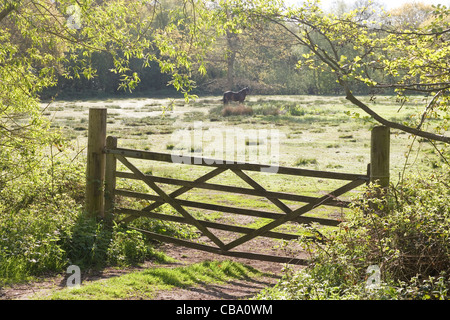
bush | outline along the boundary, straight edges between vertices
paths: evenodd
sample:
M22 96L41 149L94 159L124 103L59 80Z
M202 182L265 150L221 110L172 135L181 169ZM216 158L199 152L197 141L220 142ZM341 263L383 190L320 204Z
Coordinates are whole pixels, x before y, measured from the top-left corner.
M311 240L305 236L300 241L311 254L311 262L307 268L299 273L287 272L283 280L273 289L268 290L259 296L259 299L276 298L291 299L450 299L450 189L448 185L450 175L447 171L439 176L436 172L426 179L416 178L404 182L400 187L391 187L382 199L377 201L369 201L371 194L377 190L369 188L364 196L356 202L350 215L340 226L338 230L326 234L317 227L305 227L305 235L322 233L322 239ZM380 271L380 280L376 289L369 289L366 285L369 275L367 273L369 266L377 266Z
M1 185L0 198L0 285L11 283L26 281L33 277L52 272L65 272L68 265L75 264L83 269L104 267L108 264L118 264L142 261L143 240L138 241L135 233L122 233L112 230L96 219L88 219L83 212L85 168L83 159L74 159L67 153L63 152L55 156L41 156L40 165L10 181ZM136 245L136 252L131 247L131 243Z
M109 264L123 266L135 265L142 262L151 255L152 252L147 244L145 243L143 235L138 231L125 229L115 226L112 236L111 243L107 251L107 257Z
M67 233L81 210L81 203L77 202L80 197L81 177L82 173L81 168L73 162L47 158L42 159L39 166L4 185L0 192L0 283L27 280L30 276L52 271L60 271L68 262L67 253L63 246Z
M112 232L105 224L94 218L88 218L81 210L78 217L67 229L62 246L67 255L68 264L72 265L76 265L83 269L92 268L100 268L107 265L107 251L111 241Z
M222 116L227 117L227 116L246 115L252 115L253 113L253 109L244 105L239 104L238 106L225 106L222 111Z
M307 111L302 107L297 105L295 106L289 106L288 109L288 113L292 116L303 116L307 114Z

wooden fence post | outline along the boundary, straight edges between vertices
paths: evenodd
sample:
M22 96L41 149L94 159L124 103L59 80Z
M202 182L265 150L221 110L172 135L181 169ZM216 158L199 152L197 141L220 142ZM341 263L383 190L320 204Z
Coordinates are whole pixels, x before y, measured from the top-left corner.
M377 183L381 188L385 188L389 186L389 180L390 178L389 173L390 165L389 167L390 159L390 129L385 126L378 126L373 128L371 135L371 150L370 173L370 182Z
M86 186L86 210L89 216L94 217L104 217L104 192L105 166L106 158L104 152L106 141L106 122L107 108L90 108L89 113L88 142L87 153Z
M105 216L107 221L111 222L113 217L115 202L116 172L117 161L115 155L109 152L106 156L105 181ZM106 149L117 149L117 137L108 136L106 140Z

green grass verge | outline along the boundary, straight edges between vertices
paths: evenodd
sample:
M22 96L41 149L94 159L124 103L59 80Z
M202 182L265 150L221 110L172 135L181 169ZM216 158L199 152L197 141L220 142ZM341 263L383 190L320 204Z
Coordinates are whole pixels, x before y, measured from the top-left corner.
M183 267L169 268L153 268L143 271L130 273L123 276L83 284L78 288L66 288L47 296L36 296L35 299L42 300L101 300L140 299L151 299L159 290L170 290L174 288L182 288L194 286L201 284L218 283L222 283L234 279L247 279L261 276L264 274L249 266L230 261L205 261L203 262Z

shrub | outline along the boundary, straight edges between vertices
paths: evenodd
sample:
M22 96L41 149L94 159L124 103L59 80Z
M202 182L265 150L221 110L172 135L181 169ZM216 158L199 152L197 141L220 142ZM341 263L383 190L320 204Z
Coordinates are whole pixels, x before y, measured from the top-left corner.
M65 237L62 246L67 253L68 264L76 265L83 269L88 268L98 268L106 266L107 260L107 251L111 241L111 230L101 222L94 218L88 218L81 210L77 218L67 229Z
M85 168L83 159L74 159L67 153L61 153L54 157L46 156L41 159L40 166L1 186L0 197L0 285L26 281L36 276L51 272L64 272L69 264L78 265L81 269L100 268L108 265L127 265L141 262L143 258L156 255L144 243L144 239L134 231L129 232L118 228L111 228L94 218L87 217L83 211ZM182 232L174 228L173 233ZM158 229L155 222L154 229Z
M63 246L68 230L73 224L81 209L80 196L81 190L80 175L83 175L79 167L75 162L65 161L61 158L44 158L40 161L40 165L4 185L0 192L0 283L27 280L30 276L52 271L60 271L68 262L67 253Z
M241 105L235 106L225 106L222 111L222 116L227 117L227 116L244 115L252 115L253 113L253 109L250 107L244 106L246 105Z
M303 116L307 114L307 111L302 107L297 105L295 106L289 106L288 109L288 113L292 116Z
M111 243L107 250L107 257L109 264L123 266L135 265L144 262L144 260L150 256L151 250L145 242L142 233L135 230L129 230L116 226L112 234Z

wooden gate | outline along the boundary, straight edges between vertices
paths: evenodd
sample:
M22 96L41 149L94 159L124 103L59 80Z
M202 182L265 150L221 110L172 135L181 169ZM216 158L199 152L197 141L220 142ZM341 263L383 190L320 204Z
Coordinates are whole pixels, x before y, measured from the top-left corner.
M184 164L209 167L211 170L192 181L157 176L143 173L137 166L131 163L129 159L136 159L169 163L173 163L173 154L118 148L116 137L108 137L102 145L101 141L106 134L106 109L90 109L89 140L96 142L88 144L87 197L88 211L101 216L126 216L122 221L129 222L140 217L144 217L193 225L207 238L209 243L199 243L170 237L145 230L137 229L153 239L228 256L295 264L307 264L306 259L239 251L235 248L257 237L265 237L289 240L297 239L298 235L274 231L274 229L288 222L307 223L315 222L323 225L337 226L341 221L331 219L308 217L303 215L320 206L348 207L349 203L337 199L343 194L363 184L374 180L386 182L389 168L379 157L389 158L389 142L386 149L386 138L381 144L379 139L372 139L372 161L376 160L376 169L372 165L366 174L353 174L311 170L279 166L275 174L341 180L343 185L321 197L314 197L267 190L246 172L259 172L268 166L259 164L223 161L198 157L183 156ZM181 199L178 197L193 189L202 189L237 194L264 197L278 208L280 212L276 212L235 207ZM252 228L197 219L188 211L193 208L271 219L270 222L258 228ZM116 188L116 178L134 179L142 181L157 194L140 193ZM245 182L250 188L210 183L208 180L230 171ZM129 197L153 202L141 210L119 207L115 203L116 196ZM210 229L222 230L237 233L238 237L226 243L213 233ZM164 204L169 204L179 215L169 215L155 212L155 209ZM167 192L160 185L174 185L180 187L174 191ZM117 171L117 161L123 164L130 172ZM282 200L299 203L293 210ZM103 191L103 180L106 186ZM382 127L383 134L387 131ZM104 200L98 198L104 196ZM92 168L97 166L98 170Z

